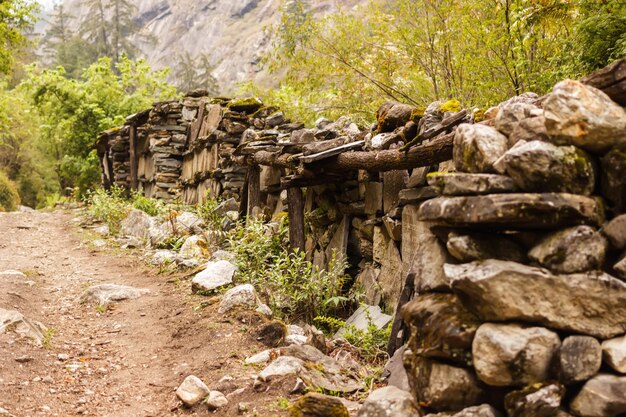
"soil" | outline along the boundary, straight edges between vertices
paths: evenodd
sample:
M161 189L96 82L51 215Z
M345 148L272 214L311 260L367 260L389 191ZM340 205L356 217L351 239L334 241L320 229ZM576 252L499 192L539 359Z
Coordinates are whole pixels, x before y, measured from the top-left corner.
M244 358L265 349L252 335L256 323L249 323L245 315L237 318L222 317L217 312L217 298L191 294L189 279L182 274L167 274L150 267L134 252L115 248L110 244L103 248L92 246L93 236L78 226L80 220L74 210L30 213L0 213L0 270L18 270L26 274L26 278L0 278L0 307L17 310L29 318L39 321L49 328L44 347L12 333L0 334L0 406L16 417L41 416L100 416L104 417L193 416L287 416L286 399L293 401L298 396L290 396L286 381L278 381L258 392L253 387L255 375L261 368L243 365ZM202 379L211 389L223 392L229 400L229 405L212 413L202 404L190 409L182 407L174 392L185 377L193 374ZM88 286L100 283L110 283L150 289L150 294L134 300L123 301L106 310L80 302L81 295Z

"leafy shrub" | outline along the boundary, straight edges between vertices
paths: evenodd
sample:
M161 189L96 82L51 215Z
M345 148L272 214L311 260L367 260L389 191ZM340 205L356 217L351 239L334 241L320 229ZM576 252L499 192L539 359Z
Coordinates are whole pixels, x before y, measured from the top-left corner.
M212 230L220 230L222 225L223 216L222 216L214 210L220 205L220 201L213 198L207 197L202 204L197 206L197 214L204 220L207 225Z
M123 219L127 216L131 206L128 200L124 199L124 189L119 187L114 186L108 191L100 188L88 193L89 213L95 218L102 221L107 224L112 234L118 233Z
M164 212L164 207L162 202L158 200L151 198L146 197L139 191L133 191L131 196L132 198L132 206L136 209L143 211L151 216L156 216Z
M53 208L57 206L57 205L64 204L69 202L69 199L66 197L57 192L56 192L46 196L45 201L45 207L49 208Z
M0 172L0 211L14 211L20 203L20 198L18 193L16 184L8 178L8 176L2 172Z

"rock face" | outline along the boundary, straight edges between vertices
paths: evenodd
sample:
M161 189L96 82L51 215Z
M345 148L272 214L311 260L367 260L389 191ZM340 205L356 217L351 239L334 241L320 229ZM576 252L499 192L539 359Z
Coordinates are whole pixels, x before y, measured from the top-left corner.
M414 417L419 415L418 410L410 393L391 386L387 386L376 390L371 393L359 411L356 417Z
M615 417L626 412L626 377L622 377L606 374L600 374L588 381L587 381L580 392L570 404L571 411L578 416L583 417Z
M626 141L626 114L623 108L614 102L604 93L594 88L572 80L568 80L557 83L543 104L547 131L553 141L558 144L574 145L594 153L604 153L615 145Z
M28 319L21 313L15 310L7 310L0 307L0 334L11 331L21 336L30 338L40 343L44 338L44 334L47 329L42 323Z
M83 294L81 298L83 302L93 303L99 305L107 305L116 302L123 301L129 299L135 299L151 292L147 289L139 289L123 285L109 284L100 284L88 288Z
M485 125L473 124L462 124L457 128L454 139L453 157L456 169L461 172L480 173L494 172L493 164L507 151L507 138L494 128Z
M602 361L602 348L599 342L594 338L587 336L575 336L566 337L563 341L559 351L557 365L559 378L563 383L568 384L585 381L589 379L599 371Z
M224 260L220 260L218 261L208 262L205 269L193 277L192 282L192 289L194 292L201 291L213 291L221 287L231 284L233 281L233 277L237 269L237 267L228 261Z
M484 321L503 321L514 320L540 324L556 329L570 331L603 339L626 333L626 283L601 272L595 273L564 275L554 275L543 269L535 268L512 262L490 260L462 265L445 265L445 272L453 288L468 309Z
M547 237L529 251L529 258L556 273L568 273L583 272L601 269L604 264L605 256L608 246L606 239L594 229L588 226L578 226L562 230Z
M509 177L501 175L489 174L448 173L434 173L428 175L427 179L429 185L435 188L438 194L443 195L477 195L497 193L513 192L516 188L514 181Z
M411 369L419 370L417 374L409 373L409 381L413 391L417 396L418 403L428 404L428 407L436 411L455 411L483 403L485 392L473 372L468 369L452 366L427 359L418 359L419 363Z
M565 393L564 387L558 384L553 384L542 386L539 383L539 387L535 386L531 386L519 391L515 391L507 395L505 399L505 404L509 417L556 417L560 407L562 399Z
M622 374L626 374L626 336L622 336L617 338L606 340L602 342L602 354L606 363L616 371Z
M495 194L483 196L461 197L440 197L427 201L420 206L418 218L423 221L429 221L435 224L450 226L472 226L479 225L512 229L520 228L541 229L551 229L581 224L588 224L596 226L602 224L604 216L602 211L602 207L596 199L578 195L558 193L532 194L519 194Z
M402 313L404 320L411 328L411 338L408 345L412 354L427 357L445 359L463 366L468 366L472 364L471 348L475 333L480 324L477 318L464 307L456 295L452 294L443 294L431 293L418 296L403 307Z
M522 248L516 243L508 238L495 235L478 234L466 235L460 235L455 233L451 233L448 238L446 245L449 253L456 259L462 262L470 262L478 260L493 259L508 260L517 262L521 262L526 258Z
M506 152L496 164L498 171L507 174L512 178L519 189L529 192L562 192L586 195L590 195L594 189L596 178L594 166L589 156L583 151L571 146L567 147L563 146L558 147L549 143L535 140L530 142L519 142L512 148Z
M549 376L549 368L554 356L560 345L560 339L556 333L541 327L526 327L514 324L501 324L485 323L478 328L472 346L473 364L480 380L492 386L512 386L530 384L547 380Z
M193 406L199 403L209 394L210 390L202 380L194 375L191 375L187 377L177 389L176 392L177 397L187 406Z

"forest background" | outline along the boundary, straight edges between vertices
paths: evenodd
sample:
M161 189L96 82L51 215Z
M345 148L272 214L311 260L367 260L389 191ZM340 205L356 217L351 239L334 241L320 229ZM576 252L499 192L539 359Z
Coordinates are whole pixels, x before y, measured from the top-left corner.
M153 102L173 98L188 90L202 88L213 94L257 95L265 101L281 107L291 118L310 124L319 117L335 118L345 114L363 126L373 121L373 111L382 101L395 100L424 107L434 100L456 100L462 107L483 110L509 97L531 90L542 95L559 79L579 77L626 55L626 3L620 0L575 1L557 0L370 0L339 8L322 16L311 12L314 0L282 0L278 22L264 29L270 42L261 64L273 74L274 84L263 86L253 80L240 84L235 90L218 85L212 73L213 63L204 55L181 54L173 56L170 68L152 70L138 45L158 43L158 39L144 39L131 0L81 0L90 12L79 21L60 2L49 15L46 33L38 37L33 31L41 6L32 0L7 0L0 2L0 209L12 210L19 202L32 207L50 205L63 194L83 195L99 182L98 160L92 147L99 132L121 124L126 116L149 107Z

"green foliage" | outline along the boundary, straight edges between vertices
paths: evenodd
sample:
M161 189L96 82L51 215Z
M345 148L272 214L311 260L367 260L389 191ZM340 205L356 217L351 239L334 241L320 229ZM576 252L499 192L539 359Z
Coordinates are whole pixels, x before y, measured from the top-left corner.
M38 145L47 159L53 164L59 189L78 187L81 196L98 182L100 174L98 159L93 146L99 132L123 124L126 116L149 107L155 101L171 98L175 95L175 89L166 82L167 70L153 72L146 62L142 60L134 61L122 56L119 63L113 66L110 58L103 58L86 69L80 79L70 79L62 67L52 70L31 66L28 70L28 79L21 84L20 90L28 94L39 115L41 126Z
M215 211L221 202L213 198L207 197L204 202L196 207L196 211L199 217L201 217L210 229L216 231L220 230L221 228L223 217Z
M0 211L12 211L16 210L18 205L20 204L20 200L16 185L16 184L12 181L0 170Z
M28 39L25 34L33 27L35 19L35 13L39 10L39 6L37 2L28 0L4 0L0 2L0 74L6 74L10 73L15 62L17 53L28 44Z
M139 191L133 191L131 194L131 203L133 208L143 211L151 216L157 216L164 213L165 209L164 205L162 201L151 198L146 197Z
M346 280L345 270L348 264L343 260L332 259L327 271L319 269L306 260L305 253L288 249L283 243L287 233L286 222L265 224L259 221L248 221L247 225L241 225L230 234L229 245L235 254L235 262L239 268L240 279L245 282L252 283L268 301L269 306L278 316L292 320L300 319L309 322L318 315L327 315L336 311L352 300L341 293Z
M117 234L120 228L122 220L128 215L131 207L129 202L124 196L124 189L117 187L112 187L109 191L99 188L94 191L87 194L87 198L89 213L95 218L103 222L108 226L110 231L113 235Z
M51 194L46 196L44 206L47 208L54 208L58 205L64 204L69 202L68 198L64 196L62 196L57 192Z

